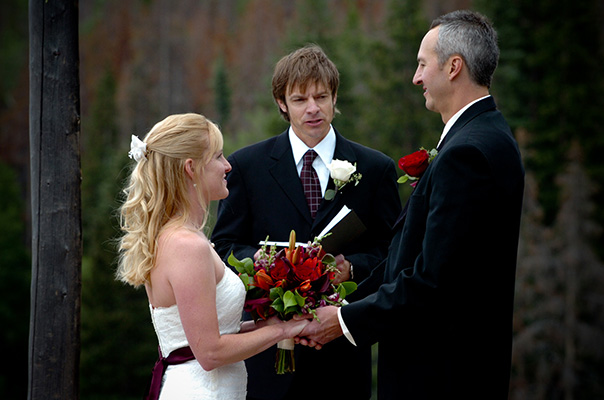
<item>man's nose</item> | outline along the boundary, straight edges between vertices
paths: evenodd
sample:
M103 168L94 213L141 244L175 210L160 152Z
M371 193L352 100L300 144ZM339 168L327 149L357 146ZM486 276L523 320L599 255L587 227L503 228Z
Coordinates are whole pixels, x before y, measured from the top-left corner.
M314 98L310 98L307 105L307 112L313 114L319 111L320 108Z

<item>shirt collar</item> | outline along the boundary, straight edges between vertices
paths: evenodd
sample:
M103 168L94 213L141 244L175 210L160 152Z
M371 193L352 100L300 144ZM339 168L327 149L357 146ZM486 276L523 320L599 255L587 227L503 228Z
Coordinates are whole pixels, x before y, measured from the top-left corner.
M313 149L318 155L325 165L331 164L335 150L336 140L335 129L330 124L330 129L328 133ZM310 148L296 135L291 126L290 127L288 133L295 163L298 165L301 161L304 155Z
M461 109L448 120L444 128L439 141L437 145L437 148L441 144L450 129L463 113L470 107L477 102L482 100L488 97L490 97L490 93L489 95L484 96L473 101L469 103Z

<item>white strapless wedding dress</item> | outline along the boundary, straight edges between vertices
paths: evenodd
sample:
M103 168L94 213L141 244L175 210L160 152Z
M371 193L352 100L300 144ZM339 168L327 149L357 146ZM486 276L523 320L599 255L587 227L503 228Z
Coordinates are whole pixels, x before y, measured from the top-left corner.
M217 368L211 371L205 371L195 359L181 364L168 366L164 374L159 400L191 400L195 399L228 400L245 399L246 394L247 372L243 361ZM225 266L225 274L216 287L216 303L220 334L233 334L239 331L245 295L245 289L240 279L235 273ZM189 345L180 318L177 305L165 308L155 308L150 305L151 316L162 354L167 357L172 351Z

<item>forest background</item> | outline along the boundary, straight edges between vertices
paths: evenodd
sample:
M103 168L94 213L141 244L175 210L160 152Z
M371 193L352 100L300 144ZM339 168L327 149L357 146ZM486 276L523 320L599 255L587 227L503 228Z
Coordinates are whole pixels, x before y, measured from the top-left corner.
M396 160L422 146L435 146L443 128L439 116L426 110L420 88L411 85L419 44L433 17L458 8L473 8L488 15L500 35L501 58L491 91L507 119L520 145L527 171L516 284L513 359L510 399L604 399L604 203L604 101L604 3L600 0L424 0L177 0L80 0L80 47L83 258L80 386L82 399L139 399L145 390L157 352L145 294L115 281L115 238L118 234L115 213L130 160L126 156L131 133L143 137L153 124L171 113L199 112L218 122L224 134L226 155L240 147L280 133L285 129L270 95L270 79L275 61L291 50L310 41L321 45L339 68L342 80L334 126L348 138L380 150ZM0 6L0 288L0 341L5 361L0 367L0 391L4 398L25 398L27 390L31 241L28 116L28 1L3 0ZM400 185L403 203L409 195L408 185Z

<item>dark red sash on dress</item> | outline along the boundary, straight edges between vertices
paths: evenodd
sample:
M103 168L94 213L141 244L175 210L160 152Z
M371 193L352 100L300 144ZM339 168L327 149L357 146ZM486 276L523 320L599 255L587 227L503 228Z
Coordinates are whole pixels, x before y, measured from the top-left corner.
M152 377L148 395L145 398L145 400L158 400L161 388L162 378L168 365L176 365L195 359L191 349L188 345L187 347L177 349L171 352L168 357L162 357L161 350L158 346L159 358L152 370Z

